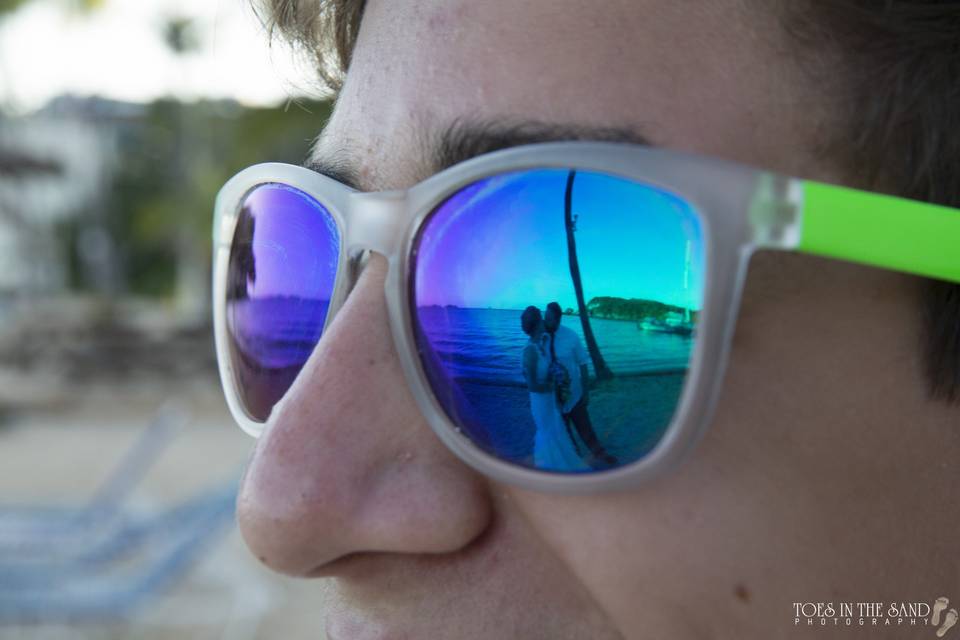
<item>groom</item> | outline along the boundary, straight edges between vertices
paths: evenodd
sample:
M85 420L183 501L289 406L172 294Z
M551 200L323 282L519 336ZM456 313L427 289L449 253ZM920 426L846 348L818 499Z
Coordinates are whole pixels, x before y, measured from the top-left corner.
M589 358L578 336L573 330L561 326L562 313L560 305L556 302L549 302L544 317L544 327L549 337L549 346L552 363L557 362L565 368L570 378L569 390L562 402L561 408L565 421L568 425L572 422L583 441L591 451L596 465L617 465L617 459L605 451L594 432L587 408L588 400L588 366Z

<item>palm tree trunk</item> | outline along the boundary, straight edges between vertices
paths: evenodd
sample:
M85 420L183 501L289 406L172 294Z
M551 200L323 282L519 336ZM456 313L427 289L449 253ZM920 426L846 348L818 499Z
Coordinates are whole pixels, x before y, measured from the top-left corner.
M576 172L571 169L567 179L564 204L569 266L577 300L582 327L587 346L598 380L607 380L613 378L614 374L607 366L601 354L591 327L584 297L578 261L574 234L575 230L572 215L572 198L573 184Z

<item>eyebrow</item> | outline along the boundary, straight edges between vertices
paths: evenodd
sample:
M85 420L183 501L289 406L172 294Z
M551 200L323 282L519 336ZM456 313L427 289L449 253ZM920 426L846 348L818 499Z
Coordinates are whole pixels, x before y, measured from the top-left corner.
M436 133L424 135L418 143L422 150L423 178L483 154L518 146L540 143L566 141L587 141L628 143L649 146L656 146L643 132L634 127L609 127L575 124L555 123L532 120L474 120L458 119ZM342 149L315 155L303 166L355 189L361 189L359 164L349 151Z

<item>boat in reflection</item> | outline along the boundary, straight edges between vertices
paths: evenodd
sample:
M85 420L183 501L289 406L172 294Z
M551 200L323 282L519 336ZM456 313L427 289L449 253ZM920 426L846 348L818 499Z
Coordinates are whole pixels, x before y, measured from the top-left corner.
M667 333L685 336L692 336L696 325L691 321L689 309L684 309L684 313L672 312L668 312L663 318L647 317L638 322L638 328L644 331L660 333Z

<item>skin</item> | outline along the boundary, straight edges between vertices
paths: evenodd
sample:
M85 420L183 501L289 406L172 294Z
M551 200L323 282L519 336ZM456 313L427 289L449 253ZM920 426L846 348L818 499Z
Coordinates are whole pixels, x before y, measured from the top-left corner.
M789 254L761 253L751 263L728 370L713 425L682 466L629 493L577 497L537 494L491 483L449 454L424 421L403 379L388 326L384 295L385 261L375 255L255 448L237 505L240 526L249 547L268 567L294 576L329 577L328 634L344 639L401 638L715 638L848 637L855 631L794 627L792 602L927 601L941 595L960 598L954 540L960 513L953 497L960 441L956 409L928 401L921 373L917 280L888 272ZM435 129L461 117L537 119L544 122L637 127L661 146L741 161L804 177L844 183L844 172L816 152L833 122L834 104L801 70L772 13L734 0L690 2L635 0L597 4L567 0L369 2L350 72L331 121L317 144L317 155L338 153L356 167L363 189L406 188L431 173L424 143ZM925 637L931 630L880 629L870 636Z
M546 331L553 332L560 326L561 319L559 315L554 312L551 308L548 307L544 315L544 326Z

